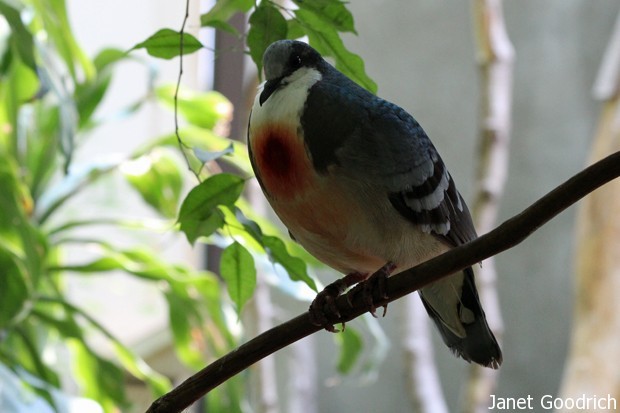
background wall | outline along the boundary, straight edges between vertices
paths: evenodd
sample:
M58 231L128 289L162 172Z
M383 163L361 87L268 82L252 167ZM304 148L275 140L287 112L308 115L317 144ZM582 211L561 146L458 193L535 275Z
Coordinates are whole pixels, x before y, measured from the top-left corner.
M619 8L618 1L583 1L561 0L540 1L509 0L503 2L508 33L516 50L513 121L509 177L499 219L503 221L518 212L583 167L597 120L599 105L591 99L590 91ZM357 1L350 3L360 36L348 38L348 45L365 59L367 70L379 86L379 95L404 107L421 123L441 153L466 200L472 200L476 158L477 120L479 95L470 2L417 0L413 1ZM516 397L531 395L537 400L544 394L557 395L569 340L572 311L572 258L575 208L571 208L537 232L521 245L498 256L499 293L505 323L504 358L497 396ZM346 411L374 411L369 405L385 411L404 412L409 410L403 391L398 340L393 342L392 355L382 372L387 374L371 390L351 386L345 399L357 406ZM456 411L462 392L464 363L452 357L438 340L436 351L445 392L452 411ZM390 316L380 321L391 337L398 337L398 304L390 308ZM320 411L330 411L330 404L340 398L332 388L323 397L328 397ZM387 396L386 400L378 400L376 395Z

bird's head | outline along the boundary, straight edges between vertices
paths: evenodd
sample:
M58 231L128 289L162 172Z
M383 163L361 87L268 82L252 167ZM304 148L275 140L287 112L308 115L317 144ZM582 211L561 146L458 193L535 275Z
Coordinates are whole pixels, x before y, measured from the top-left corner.
M263 57L263 64L266 80L260 98L261 105L278 89L291 83L301 78L311 70L321 72L327 63L323 59L319 53L307 44L299 41L289 40L282 40L272 43L266 50Z

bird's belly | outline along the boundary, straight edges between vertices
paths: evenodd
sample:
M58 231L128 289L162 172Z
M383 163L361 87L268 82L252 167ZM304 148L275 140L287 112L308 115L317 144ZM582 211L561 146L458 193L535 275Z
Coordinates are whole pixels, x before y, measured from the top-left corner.
M333 268L344 273L373 273L388 262L394 263L397 267L394 273L400 272L447 250L448 247L431 234L425 233L404 219L389 205L383 205L380 199L369 199L362 203L336 180L321 176L293 199L270 199L272 206L280 218L301 245L316 258Z
M335 269L344 273L358 272L363 273L373 272L385 264L386 260L380 257L372 247L372 243L368 243L369 239L364 240L361 235L369 232L366 218L360 208L345 197L342 192L330 185L320 186L312 186L300 196L293 200L272 200L272 206L282 221L289 229L297 241L310 253L322 262Z

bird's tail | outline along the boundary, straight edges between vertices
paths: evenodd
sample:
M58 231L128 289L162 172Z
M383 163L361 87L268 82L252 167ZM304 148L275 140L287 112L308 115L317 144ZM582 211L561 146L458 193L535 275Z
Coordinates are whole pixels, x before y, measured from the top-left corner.
M486 367L497 369L502 362L502 353L496 339L490 330L475 286L473 270L468 268L461 273L453 275L431 284L420 290L420 295L428 313L438 328L444 342L454 353L469 362L474 362ZM455 292L460 291L460 297L455 296Z

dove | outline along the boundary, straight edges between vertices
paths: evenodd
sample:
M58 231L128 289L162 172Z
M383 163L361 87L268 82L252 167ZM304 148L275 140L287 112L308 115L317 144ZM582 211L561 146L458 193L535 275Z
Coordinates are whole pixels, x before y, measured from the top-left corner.
M335 68L307 43L291 40L273 42L266 50L263 57L265 80L259 88L251 112L248 127L248 148L254 172L269 203L295 240L317 259L345 275L319 293L310 307L312 320L330 330L325 315L336 297L352 285L365 280L374 273L393 275L475 239L477 235L467 206L439 153L419 123L406 110L367 91ZM502 362L502 351L489 327L477 292L472 268L467 268L419 289L420 298L446 345L464 360L497 369Z

